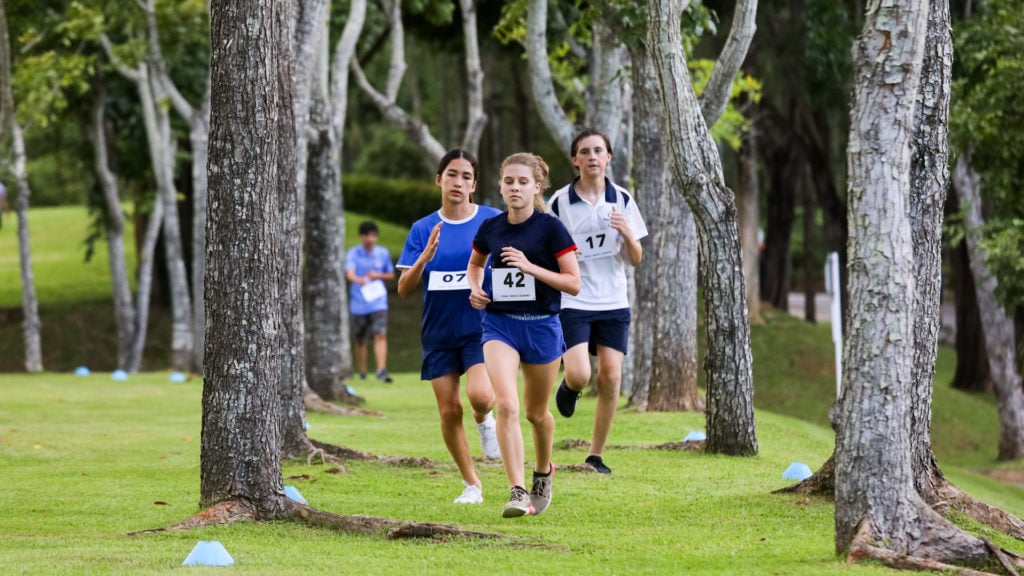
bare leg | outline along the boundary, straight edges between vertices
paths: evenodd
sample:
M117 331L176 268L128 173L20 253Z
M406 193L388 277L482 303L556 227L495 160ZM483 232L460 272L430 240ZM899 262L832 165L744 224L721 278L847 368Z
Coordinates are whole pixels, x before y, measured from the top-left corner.
M562 358L565 366L564 377L569 388L576 391L580 391L584 389L590 381L591 375L591 370L590 359L588 353L588 343L584 342L573 346L565 352Z
M387 354L387 338L386 334L376 334L374 337L374 351L377 371L386 370Z
M618 403L621 381L621 370L624 357L623 353L615 349L603 346L597 346L597 355L599 367L597 381L598 397L595 415L595 419L590 450L591 455L602 456L610 431Z
M495 394L488 376L485 365L481 363L470 367L466 373L466 388L467 396L472 407L474 420L478 424L484 421L487 415L493 408L495 404Z
M554 419L548 408L550 398L560 361L557 359L547 364L522 364L524 383L524 405L527 419L532 425L536 459L534 470L541 473L548 473L550 469L555 424Z
M360 374L366 374L367 368L367 344L365 340L363 341L356 342L355 347L356 365Z
M460 399L458 373L451 373L444 376L431 380L439 411L442 436L447 448L458 467L464 481L481 488L481 483L475 471L463 426L463 409Z
M520 423L520 410L517 384L519 361L519 354L505 343L493 340L484 343L483 347L487 371L495 396L497 410L496 431L506 473L510 485L525 487L524 458L524 445Z

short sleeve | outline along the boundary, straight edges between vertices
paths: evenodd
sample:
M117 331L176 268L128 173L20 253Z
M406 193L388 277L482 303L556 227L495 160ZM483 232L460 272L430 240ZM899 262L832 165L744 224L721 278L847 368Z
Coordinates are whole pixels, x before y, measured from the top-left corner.
M422 234L423 228L414 225L407 236L404 246L397 263L397 268L409 268L413 266L424 250L426 243Z
M491 218L483 222L478 229L473 239L472 246L473 250L486 256L490 256L490 248L488 240L488 231L490 227Z
M626 216L629 227L633 234L634 239L639 240L647 236L649 232L635 200L635 199L626 205Z
M550 229L549 238L549 246L550 252L555 258L559 258L566 253L571 251L575 251L577 247L574 241L563 222L556 217L550 215L549 224Z
M344 269L347 271L356 269L355 254L355 247L347 250L344 265Z
M382 272L387 273L394 272L394 267L390 253L388 249L381 246L382 264L381 263Z

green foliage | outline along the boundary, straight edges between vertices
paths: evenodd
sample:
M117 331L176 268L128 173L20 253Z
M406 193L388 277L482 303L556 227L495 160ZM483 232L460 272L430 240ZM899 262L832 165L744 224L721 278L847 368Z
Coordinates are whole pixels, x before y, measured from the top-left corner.
M989 218L984 234L984 243L990 254L988 265L999 280L997 294L1005 305L1012 308L1024 305L1024 261L1020 256L1024 249L1024 195L1019 194L1024 182L1024 132L1012 126L1024 126L1024 29L1024 16L1019 2L1012 0L992 0L981 5L977 16L958 25L954 34L955 52L953 95L950 117L951 139L959 150L972 149L972 166L982 177L981 194Z
M361 213L408 228L413 222L438 209L440 205L439 192L434 183L415 180L406 180L386 179L373 176L353 174L343 176L343 192L345 209Z
M68 95L79 95L85 93L89 86L88 82L94 71L94 63L91 57L78 54L48 50L41 53L28 55L18 59L12 79L12 87L14 98L17 104L16 113L19 121L23 124L36 124L44 128L68 109Z
M731 86L730 104L719 119L711 128L711 134L715 141L723 143L733 150L739 149L741 145L742 134L748 129L750 121L734 103L744 101L757 102L761 99L762 87L761 82L749 75L740 72ZM707 59L692 59L687 62L695 90L698 95L702 94L711 75L715 62Z

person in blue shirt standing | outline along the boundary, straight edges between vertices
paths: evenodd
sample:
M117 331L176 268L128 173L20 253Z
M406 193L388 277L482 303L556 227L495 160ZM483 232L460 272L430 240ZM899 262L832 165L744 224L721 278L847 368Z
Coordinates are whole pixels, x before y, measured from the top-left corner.
M466 373L466 390L486 459L501 458L492 414L495 398L484 364L480 325L483 313L470 306L466 265L472 250L472 240L483 221L501 213L497 209L472 203L471 196L476 189L478 161L475 156L457 148L445 154L438 166L435 181L441 192L441 209L415 222L411 227L397 265L401 273L398 282L398 293L402 298L410 296L421 281L424 286L421 337L423 349L421 379L431 381L440 414L442 437L462 476L464 491L453 502L471 504L483 502L482 484L475 471L463 425L463 408L460 396L460 376Z
M540 157L529 153L516 153L505 159L501 167L500 192L509 210L484 222L473 239L473 250L468 267L471 305L486 312L481 326L485 364L496 396L497 414L497 434L510 487L510 500L502 509L502 517L508 518L544 512L552 500L551 479L554 468L551 458L555 425L548 404L565 345L558 316L562 292L577 294L580 289L580 276L573 239L560 221L547 213L542 194L548 183L548 167ZM525 461L517 383L520 368L523 376L523 402L526 417L533 430L535 458L531 492L525 490ZM491 283L488 291L484 282L489 275Z
M349 282L350 304L350 322L355 348L357 368L362 379L366 379L367 365L367 341L372 335L374 342L374 351L376 366L376 376L379 381L389 383L393 381L386 368L387 348L387 288L384 282L394 279L395 274L389 251L384 247L376 245L379 233L376 222L366 221L359 225L360 244L347 251L345 263L346 278Z

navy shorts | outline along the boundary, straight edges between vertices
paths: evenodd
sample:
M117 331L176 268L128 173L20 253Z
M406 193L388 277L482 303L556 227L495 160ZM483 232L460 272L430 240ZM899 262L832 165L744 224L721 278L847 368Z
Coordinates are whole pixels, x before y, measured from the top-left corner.
M529 364L547 364L560 358L565 349L561 325L557 315L531 315L519 317L513 315L486 313L482 322L482 343L494 340L503 342L518 352L522 362Z
M628 345L629 326L631 319L631 313L629 308L604 311L591 311L563 308L559 314L567 348L586 342L588 343L588 350L591 355L596 355L596 347L600 345L614 349L626 354Z
M388 315L387 310L383 310L364 315L350 315L350 322L352 335L355 342L360 343L365 341L371 336L386 334L387 328L387 321Z
M471 339L467 339L462 346L453 348L430 350L423 350L421 370L421 380L432 380L453 373L461 375L467 372L470 367L484 362L482 343L479 336Z

